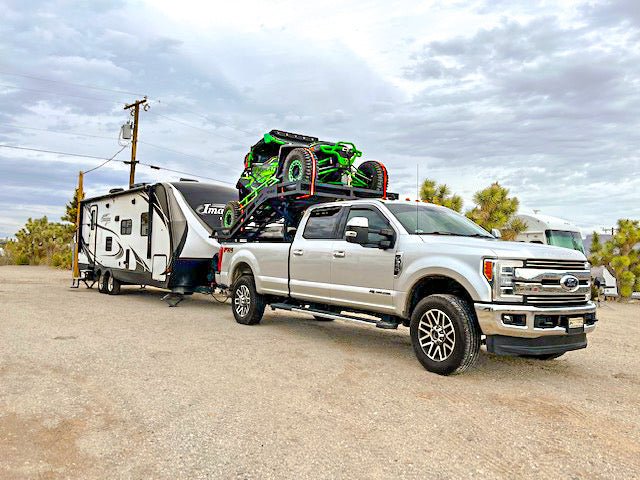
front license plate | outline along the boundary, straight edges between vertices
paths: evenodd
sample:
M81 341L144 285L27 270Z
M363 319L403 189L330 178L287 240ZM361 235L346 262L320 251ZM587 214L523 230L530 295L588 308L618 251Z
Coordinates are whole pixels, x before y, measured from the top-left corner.
M569 317L568 320L568 326L569 330L580 329L584 328L584 317Z

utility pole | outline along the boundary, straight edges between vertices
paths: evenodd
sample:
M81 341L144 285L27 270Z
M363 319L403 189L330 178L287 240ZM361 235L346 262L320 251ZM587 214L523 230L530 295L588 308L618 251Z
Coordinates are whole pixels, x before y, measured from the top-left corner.
M131 161L129 162L130 166L129 188L132 188L135 182L135 175L136 155L138 136L138 125L140 105L144 105L143 110L148 110L147 98L146 96L141 100L137 100L130 104L124 106L125 111L133 108L132 114L134 118L133 123L133 134L131 148Z

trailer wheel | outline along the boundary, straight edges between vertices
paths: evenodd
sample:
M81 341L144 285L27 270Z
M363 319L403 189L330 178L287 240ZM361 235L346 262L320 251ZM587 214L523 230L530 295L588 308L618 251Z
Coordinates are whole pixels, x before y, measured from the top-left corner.
M100 271L98 277L98 291L101 293L105 293L107 292L106 287L106 280L107 280L106 276L106 272L102 271Z
M364 161L358 168L359 173L367 178L366 182L368 186L365 188L381 192L385 191L387 187L387 177L385 169L382 163L375 161Z
M306 148L295 148L287 156L285 160L282 176L285 182L298 182L302 181L307 182L311 182L313 175L313 158L311 153Z
M239 218L241 214L241 207L239 201L231 201L226 204L223 213L222 222L223 228L230 228L236 223Z
M468 302L456 296L448 294L434 294L425 298L418 303L411 316L410 329L413 348L418 359L425 369L441 375L447 375L461 373L472 365L478 358L481 341L480 331Z
M108 294L113 295L118 295L120 292L121 286L121 282L114 277L112 273L108 275L107 279L106 290Z
M257 293L253 275L243 275L233 284L232 299L232 308L235 319L238 323L246 325L254 325L260 323L263 316L266 305L265 299L263 295Z

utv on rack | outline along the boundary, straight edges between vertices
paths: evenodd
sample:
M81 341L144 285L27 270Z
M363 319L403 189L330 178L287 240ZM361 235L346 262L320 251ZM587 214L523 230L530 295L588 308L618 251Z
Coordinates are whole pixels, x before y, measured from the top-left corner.
M253 146L245 157L244 170L236 186L239 192L239 201L232 201L226 205L223 215L223 226L227 229L234 227L244 211L252 206L266 188L285 183L301 182L313 189L319 185L350 187L375 192L375 196L385 196L387 185L387 173L384 165L376 161L365 161L356 167L353 162L363 154L352 142L331 142L321 141L317 138L278 130L272 130Z
M398 199L398 194L385 192L384 196L374 190L327 184L315 184L304 181L294 181L275 185L262 189L255 201L246 208L239 211L237 221L230 227L223 227L215 232L214 236L220 240L227 241L255 240L264 232L267 225L282 221L283 241L290 241L290 227L297 227L306 208L316 203L362 198L377 198Z

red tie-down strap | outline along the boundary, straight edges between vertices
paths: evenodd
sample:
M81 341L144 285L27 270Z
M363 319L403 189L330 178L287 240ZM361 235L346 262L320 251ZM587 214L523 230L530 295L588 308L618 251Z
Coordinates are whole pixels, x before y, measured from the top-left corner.
M387 198L387 193L388 175L386 167L382 162L377 162L381 165L383 172L383 195L382 197L385 201Z
M307 148L307 152L311 155L312 161L312 173L310 190L309 194L302 195L297 198L302 199L310 197L315 194L316 167L317 159L315 155L311 149Z

